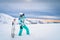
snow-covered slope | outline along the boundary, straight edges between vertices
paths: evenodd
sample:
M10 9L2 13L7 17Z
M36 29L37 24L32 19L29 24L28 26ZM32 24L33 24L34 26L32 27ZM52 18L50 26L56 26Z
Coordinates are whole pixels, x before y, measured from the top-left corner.
M5 23L3 24L8 23L10 23L13 19L14 18L10 16L10 15L2 13L0 13L0 23Z
M15 18L16 20L16 22L18 22L18 18L13 17L9 15L4 13L0 13L0 23L7 24L5 23L10 23L11 25L12 20ZM25 20L25 23L27 24L31 23Z
M0 23L6 24L7 22L7 24L10 23L11 25L11 23L14 18L14 17L13 17L9 15L4 13L0 13ZM25 22L27 24L34 24L38 22L34 20L27 21L26 19ZM16 24L18 22L18 18L15 18L16 20ZM31 23L31 21L32 21L32 22Z

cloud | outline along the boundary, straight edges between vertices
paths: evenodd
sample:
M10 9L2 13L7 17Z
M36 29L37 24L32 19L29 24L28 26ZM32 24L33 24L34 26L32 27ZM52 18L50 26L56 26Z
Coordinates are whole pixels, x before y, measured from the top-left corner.
M56 12L59 15L57 12L59 12L60 13L60 11L59 11L60 10L60 3L59 2L48 2L45 0L46 2L41 2L39 3L39 2L30 2L30 3L21 2L21 3L0 3L0 11L8 12L9 13L10 12L10 13L16 13L20 11L23 10L24 11L32 10L32 11L38 11L38 12L46 12L46 14L51 14L51 15L55 15ZM45 15L45 13L42 13L43 14ZM39 0L36 0L36 1L39 1ZM1 1L1 0L0 0ZM7 1L7 0L6 0ZM34 0L33 0L34 1ZM42 1L42 0L41 0ZM58 9L59 9L59 10ZM58 10L58 11L57 10ZM29 13L28 14L29 14ZM31 13L32 14L32 13ZM38 13L37 14L38 14ZM41 14L41 13L40 13ZM12 14L13 15L13 14ZM36 14L35 15L36 15ZM49 17L50 18L50 17Z
M30 10L43 11L50 11L50 9L52 9L51 5L48 3L1 3L0 6L0 8L7 10L11 10L9 9L14 10L18 10L16 9L25 10Z

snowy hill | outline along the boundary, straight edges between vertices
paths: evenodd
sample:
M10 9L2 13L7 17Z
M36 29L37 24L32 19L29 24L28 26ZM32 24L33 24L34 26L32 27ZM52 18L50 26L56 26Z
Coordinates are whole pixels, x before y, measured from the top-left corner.
M0 13L0 22L5 24L6 23L10 23L13 19L14 18L10 16L10 15L2 13Z
M15 18L14 17L13 17L9 15L4 13L0 13L0 23L7 24L5 23L10 23L10 25L13 19ZM35 24L36 23L37 25L37 21L33 20L27 21L26 19L25 22L27 24ZM18 22L18 18L16 18L15 17L16 21L17 22ZM28 17L28 19L29 19L29 18Z
M10 23L11 25L12 20L15 18L16 20L16 22L18 22L18 18L13 17L9 15L4 13L0 13L0 23L6 24L4 23ZM26 24L27 24L31 23L29 22L25 20Z

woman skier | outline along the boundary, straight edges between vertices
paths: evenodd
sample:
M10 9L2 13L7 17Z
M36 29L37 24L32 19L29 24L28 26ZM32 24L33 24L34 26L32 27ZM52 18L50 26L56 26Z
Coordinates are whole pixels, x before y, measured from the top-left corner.
M25 17L24 13L20 13L19 19L19 23L20 27L19 36L21 36L22 35L23 27L26 31L27 35L31 34L29 32L29 31L28 27L25 25L24 20L25 22Z

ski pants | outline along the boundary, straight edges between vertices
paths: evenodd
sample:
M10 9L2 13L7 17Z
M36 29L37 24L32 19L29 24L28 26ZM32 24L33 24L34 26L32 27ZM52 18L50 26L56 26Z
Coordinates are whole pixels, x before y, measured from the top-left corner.
M27 26L25 24L24 26L20 26L19 35L20 36L22 35L23 27L26 31L26 34L29 35L29 30Z

